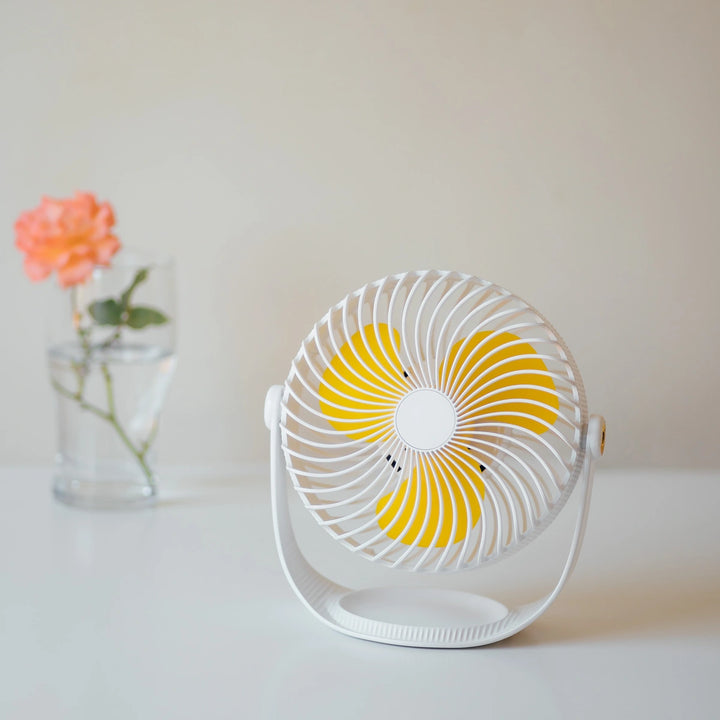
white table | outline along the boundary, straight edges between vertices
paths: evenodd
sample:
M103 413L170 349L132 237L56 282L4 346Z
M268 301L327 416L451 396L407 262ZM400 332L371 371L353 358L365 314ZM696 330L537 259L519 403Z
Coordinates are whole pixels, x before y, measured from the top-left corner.
M302 607L286 584L275 556L265 469L248 466L167 471L156 508L132 513L90 513L58 505L50 496L50 469L0 469L0 718L112 720L116 718L381 718L406 719L473 717L492 718L720 718L720 473L649 471L598 473L586 542L575 576L547 614L520 635L493 646L468 650L418 650L357 641L324 628ZM552 584L573 510L569 507L543 536L505 564L443 580L455 586L528 597ZM306 513L295 510L298 533L310 559L344 584L363 586L378 582L429 581L376 567L335 545Z

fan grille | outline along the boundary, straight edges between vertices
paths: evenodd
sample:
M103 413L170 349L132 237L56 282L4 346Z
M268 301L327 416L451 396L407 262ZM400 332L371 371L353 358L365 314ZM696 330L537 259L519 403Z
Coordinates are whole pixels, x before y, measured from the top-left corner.
M283 447L289 474L306 507L334 538L372 561L416 571L460 570L496 560L535 537L560 510L576 482L584 454L583 445L587 414L581 378L568 349L552 327L528 304L502 287L456 272L422 271L390 276L360 288L332 308L302 343L285 384L281 420Z

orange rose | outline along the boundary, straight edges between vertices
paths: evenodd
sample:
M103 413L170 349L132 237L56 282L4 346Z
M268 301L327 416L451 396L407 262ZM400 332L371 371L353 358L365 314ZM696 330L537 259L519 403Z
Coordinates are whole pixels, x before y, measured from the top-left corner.
M57 270L59 285L66 287L82 283L97 265L108 266L112 257L121 247L119 239L110 231L115 222L113 209L108 202L98 203L93 194L77 192L74 198L60 200L44 197L37 208L22 213L15 224L16 247L25 254L24 271L33 282L45 279L53 270Z

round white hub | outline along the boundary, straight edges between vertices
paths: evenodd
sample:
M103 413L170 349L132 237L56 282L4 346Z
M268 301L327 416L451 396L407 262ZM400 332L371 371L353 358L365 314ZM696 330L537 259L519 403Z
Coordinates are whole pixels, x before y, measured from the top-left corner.
M426 451L437 449L446 443L453 435L456 425L456 412L453 404L447 396L435 389L418 389L407 394L398 404L395 414L395 426L398 434L405 443L416 450Z

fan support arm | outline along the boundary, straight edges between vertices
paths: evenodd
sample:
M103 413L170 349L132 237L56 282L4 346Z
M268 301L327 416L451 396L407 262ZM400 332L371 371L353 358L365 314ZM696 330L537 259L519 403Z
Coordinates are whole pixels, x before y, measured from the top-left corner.
M382 588L354 591L334 583L315 570L306 560L297 544L289 514L287 490L287 473L282 446L280 428L283 386L272 386L268 392L265 404L265 422L270 432L271 476L271 496L275 539L280 560L285 576L296 594L312 614L335 630L354 637L390 644L419 647L454 648L478 646L496 642L513 635L528 626L550 606L565 584L576 564L587 520L595 460L603 451L605 422L600 416L591 416L587 429L584 464L578 483L580 506L573 536L566 561L558 581L551 592L537 601L509 609L494 600L470 593L436 588ZM412 618L417 624L406 624L392 621L393 617L402 616L409 605L413 606ZM439 607L445 620L443 625L431 623ZM426 618L422 618L423 603L433 610Z

